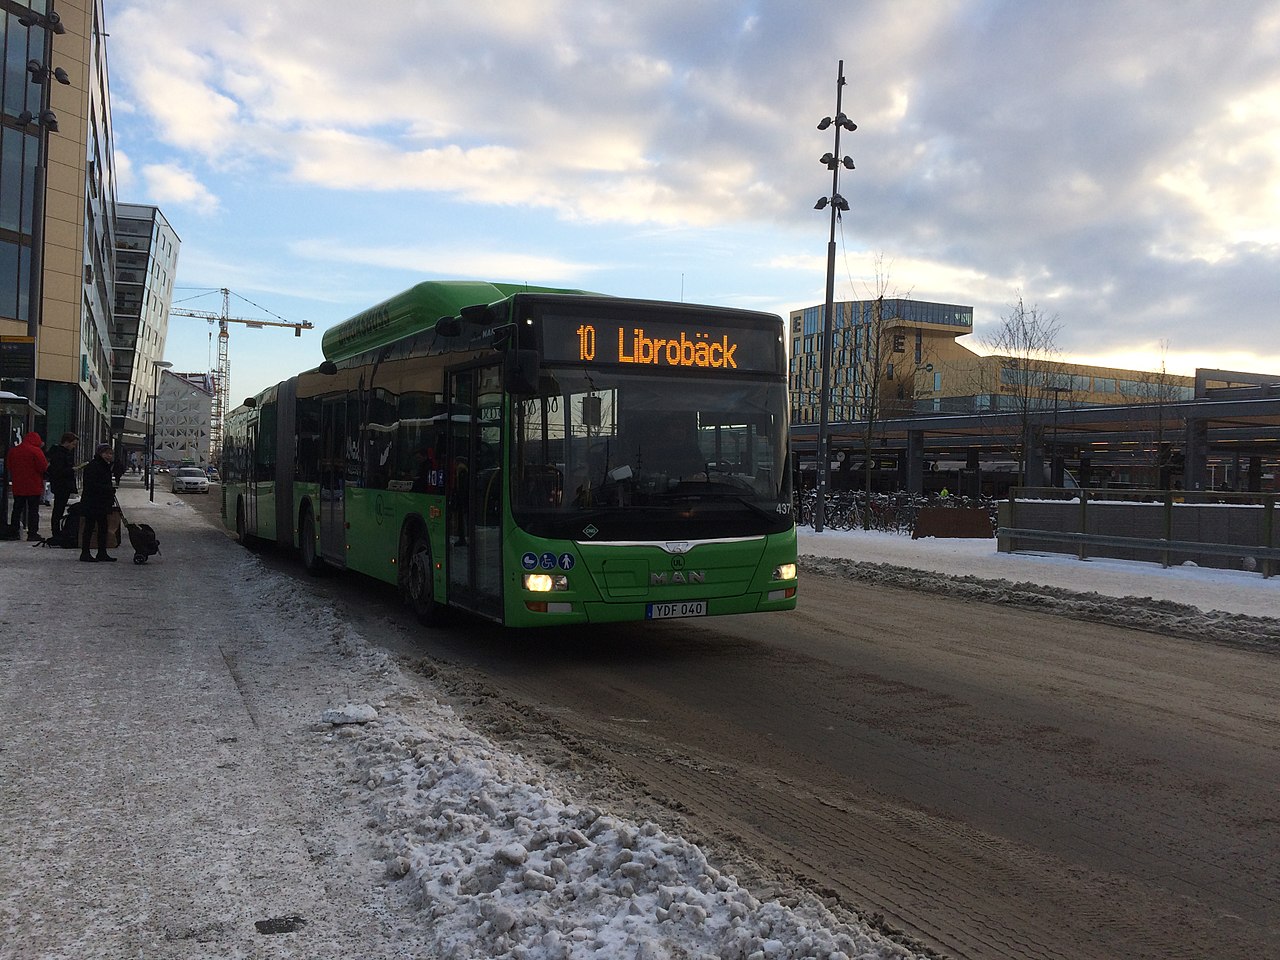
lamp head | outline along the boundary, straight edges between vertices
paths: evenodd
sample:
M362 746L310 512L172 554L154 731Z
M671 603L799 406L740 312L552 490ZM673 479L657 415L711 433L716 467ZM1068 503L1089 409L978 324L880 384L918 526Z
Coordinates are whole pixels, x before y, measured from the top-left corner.
M817 126L817 129L822 130L826 130L831 126L833 121L831 117L824 117Z
M814 208L816 210L821 210L825 209L829 201L827 197L822 197L815 203Z

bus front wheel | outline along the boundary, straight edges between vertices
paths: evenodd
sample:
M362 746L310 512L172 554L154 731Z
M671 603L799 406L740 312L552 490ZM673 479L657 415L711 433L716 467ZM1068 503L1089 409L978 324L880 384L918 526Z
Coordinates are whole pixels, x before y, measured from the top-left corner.
M416 532L407 537L408 548L403 554L403 563L401 577L401 594L420 622L426 625L437 625L443 620L444 608L435 598L432 556L429 542L423 532Z

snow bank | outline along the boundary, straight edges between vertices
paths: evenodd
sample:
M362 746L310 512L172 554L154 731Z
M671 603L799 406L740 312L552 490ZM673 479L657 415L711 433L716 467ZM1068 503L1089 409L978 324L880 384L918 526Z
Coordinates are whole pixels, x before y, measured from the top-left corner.
M342 751L351 788L373 808L389 871L416 884L443 958L491 957L518 960L705 957L728 958L907 958L913 954L872 931L841 924L816 901L794 909L762 901L710 864L696 844L666 834L652 823L638 824L564 800L543 773L467 729L448 707L435 705L428 728L408 726L396 717L333 735L335 749Z
M387 652L366 642L350 624L282 577L263 569L243 581L264 616L277 618L276 635L317 639L363 677L364 688L346 690L347 699L318 712L328 762L344 780L343 806L359 811L391 883L412 884L421 915L416 930L441 958L513 960L674 960L681 957L726 960L783 960L789 958L884 960L918 956L874 929L840 921L815 897L791 905L763 901L711 864L699 847L650 823L639 824L573 801L553 775L467 727L451 707L423 694L421 678L407 679ZM413 705L411 710L397 710L397 701Z

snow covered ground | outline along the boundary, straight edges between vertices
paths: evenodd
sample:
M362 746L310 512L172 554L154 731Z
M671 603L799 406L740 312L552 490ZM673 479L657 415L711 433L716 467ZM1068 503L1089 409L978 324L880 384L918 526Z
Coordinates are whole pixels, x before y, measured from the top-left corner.
M809 526L799 530L800 555L846 559L945 574L1042 585L1112 597L1148 598L1193 606L1207 612L1216 611L1280 619L1280 577L1264 579L1260 573L1220 570L1184 565L1163 568L1157 563L1101 559L1081 560L1066 554L1030 553L1003 554L996 551L994 540L924 538L919 540L889 533L826 530L816 535Z
M116 564L78 564L74 553L0 542L0 822L0 958L229 957L638 958L909 958L917 955L853 918L835 916L815 899L763 900L711 864L697 846L650 823L636 823L575 801L568 785L468 728L450 707L330 609L210 528L185 503L158 491L156 504L126 485L121 498L131 519L156 526L164 552L145 566L132 565L126 543ZM804 532L801 553L950 573L1051 582L1077 589L1155 596L1275 617L1277 583L1247 574L996 555L990 542L918 541L875 535Z

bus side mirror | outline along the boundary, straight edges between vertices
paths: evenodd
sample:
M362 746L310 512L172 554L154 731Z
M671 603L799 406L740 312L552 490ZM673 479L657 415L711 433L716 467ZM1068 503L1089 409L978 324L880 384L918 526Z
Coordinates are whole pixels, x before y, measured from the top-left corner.
M461 322L476 326L492 326L502 322L504 316L502 311L491 304L473 304L462 307L459 312Z
M515 394L534 394L538 393L539 371L539 358L538 351L529 349L518 349L507 353L505 362L504 385L506 391Z

